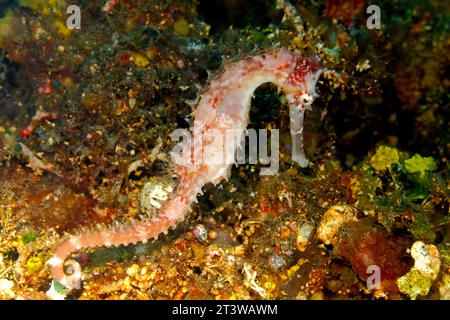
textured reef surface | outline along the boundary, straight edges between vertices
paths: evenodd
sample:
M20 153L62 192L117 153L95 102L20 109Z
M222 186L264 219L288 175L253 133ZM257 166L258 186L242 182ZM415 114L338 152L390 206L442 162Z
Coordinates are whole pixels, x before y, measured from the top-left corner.
M8 0L0 1L0 299L450 299L449 152L450 148L449 109L450 6L448 2L435 0L379 0L380 28L368 28L367 0L326 0L322 1L232 0L108 0ZM82 268L82 285L71 290L55 280L47 263L62 240L89 230L107 231L154 218L178 183L170 154L174 146L171 136L176 129L189 128L196 99L233 63L275 48L283 48L302 56L318 56L324 69L315 89L318 96L305 116L303 135L309 166L304 169L290 157L293 146L290 133L289 96L272 84L262 84L251 99L249 128L280 130L279 171L273 175L259 175L264 163L233 166L228 180L204 186L187 218L153 242L77 250L71 256ZM79 5L81 16L81 28L68 28L68 6Z

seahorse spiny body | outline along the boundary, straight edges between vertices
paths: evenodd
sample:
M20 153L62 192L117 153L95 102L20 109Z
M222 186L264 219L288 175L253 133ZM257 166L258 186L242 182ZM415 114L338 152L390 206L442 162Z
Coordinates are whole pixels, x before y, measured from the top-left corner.
M56 249L52 258L47 262L50 266L53 277L60 283L70 288L80 287L81 281L81 268L77 261L67 258L74 252L84 248L126 245L158 238L161 233L165 234L184 218L204 185L210 182L216 184L228 177L231 167L229 159L223 163L211 164L199 161L203 154L214 154L214 148L224 147L213 143L196 143L204 130L212 128L224 132L228 129L236 129L238 142L248 123L251 100L255 89L264 83L273 83L285 93L290 109L290 129L292 140L292 159L304 168L308 163L303 151L303 125L304 111L310 107L316 95L315 86L322 70L317 57L303 57L285 49L274 48L257 55L229 65L221 75L212 80L208 88L201 96L198 104L193 113L194 120L202 125L191 128L193 139L183 150L182 155L185 165L179 165L176 171L178 176L178 185L170 197L159 210L156 216L146 221L139 221L132 225L119 227L106 231L90 231L70 238L62 242ZM226 155L233 158L236 149ZM196 145L201 145L203 150L195 150Z

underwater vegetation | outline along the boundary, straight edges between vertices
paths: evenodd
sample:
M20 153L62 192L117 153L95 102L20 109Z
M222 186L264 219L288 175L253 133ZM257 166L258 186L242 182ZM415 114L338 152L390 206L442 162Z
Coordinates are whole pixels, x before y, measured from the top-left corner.
M10 0L0 2L0 247L0 299L442 299L450 299L449 149L449 4L444 1L377 1L381 11L380 28L368 29L367 1L353 0L297 1L249 0L192 1L188 0L104 0L76 1ZM48 264L61 241L88 232L118 229L155 218L164 202L170 198L180 175L169 156L174 146L171 136L176 129L190 128L196 99L206 95L212 83L233 66L277 47L304 57L317 56L324 69L315 88L317 97L305 117L302 134L308 167L301 166L290 156L295 146L290 133L289 93L267 82L258 87L249 102L249 129L280 129L279 171L272 175L260 175L264 163L233 165L227 181L203 186L187 217L153 242L75 250L70 256L81 268L79 286L66 286L55 279ZM67 6L77 4L81 13L81 28L67 27Z

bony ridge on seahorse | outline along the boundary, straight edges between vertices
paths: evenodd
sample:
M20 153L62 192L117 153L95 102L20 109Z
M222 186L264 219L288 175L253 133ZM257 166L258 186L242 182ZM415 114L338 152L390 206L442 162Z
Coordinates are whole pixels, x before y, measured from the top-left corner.
M154 217L126 226L121 226L105 231L90 231L69 237L57 246L52 257L48 262L54 279L68 288L79 288L81 284L81 267L77 261L68 257L73 253L83 248L126 245L157 239L161 233L165 234L179 222L184 219L204 184L211 182L216 184L228 177L232 161L211 164L197 161L204 153L214 153L213 148L223 147L213 143L196 144L195 140L199 132L211 127L222 132L228 129L243 129L234 131L241 134L248 124L251 99L256 88L265 83L272 83L284 92L289 105L290 123L290 130L292 141L292 159L302 167L306 167L308 163L303 150L303 122L305 110L309 109L316 95L315 88L317 80L323 70L317 57L305 57L283 48L273 48L256 55L228 65L222 74L211 81L207 89L200 97L199 102L193 113L194 120L202 125L191 128L194 139L185 148L181 154L183 164L177 166L178 184L176 188ZM195 150L197 145L201 145L202 150ZM234 148L231 157L237 152Z

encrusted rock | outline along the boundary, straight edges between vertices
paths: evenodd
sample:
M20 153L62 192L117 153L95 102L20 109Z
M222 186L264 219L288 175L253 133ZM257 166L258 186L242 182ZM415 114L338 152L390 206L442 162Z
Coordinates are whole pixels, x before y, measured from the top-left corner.
M440 299L443 300L450 300L450 273L447 273L443 275L442 280L439 287Z
M344 258L351 263L352 268L361 280L365 281L368 289L378 289L388 292L398 292L398 288L396 284L396 280L407 272L411 266L410 261L407 260L405 254L407 248L403 239L395 237L387 233L385 229L376 223L376 220L370 217L366 217L355 221L347 223L340 228L338 239L333 249L333 253L338 256Z
M440 267L440 255L435 245L428 245L421 241L416 241L411 248L411 255L415 261L414 265L408 273L397 279L397 284L401 292L408 295L411 299L415 300L417 296L422 295L422 296L427 295L433 282L437 277Z
M330 244L334 245L336 242L340 227L347 222L353 221L357 221L356 212L355 208L351 206L345 205L336 205L328 209L323 216L319 226L317 230L317 236L322 242L326 244Z
M286 261L283 257L283 256L277 254L273 254L275 255L270 256L269 260L269 264L272 269L276 271L280 271L282 269L286 266Z

